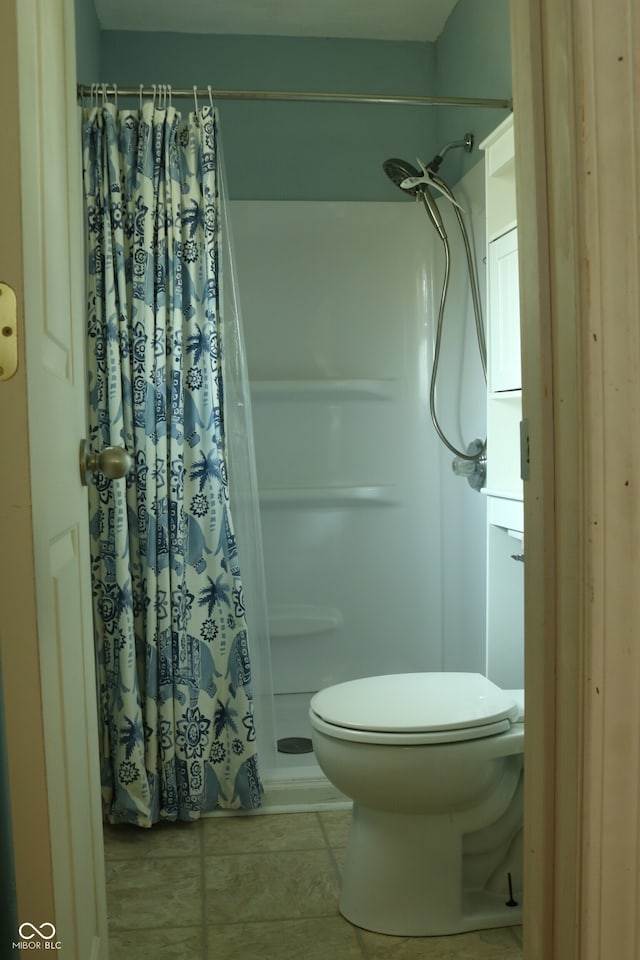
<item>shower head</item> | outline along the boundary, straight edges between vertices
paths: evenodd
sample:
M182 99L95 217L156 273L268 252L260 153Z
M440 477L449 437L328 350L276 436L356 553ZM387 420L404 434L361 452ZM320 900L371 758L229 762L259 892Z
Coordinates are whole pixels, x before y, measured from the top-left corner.
M409 188L402 188L401 185L406 179L411 177L420 178L421 172L409 163L403 160L396 158L386 160L383 164L383 168L385 173L394 184L402 189L403 193L416 197L425 188L421 184L417 186Z
M397 158L393 158L383 162L383 169L392 182L401 189L403 193L408 194L422 201L431 221L445 244L447 239L442 219L434 198L427 185L422 178L422 173L406 161ZM409 178L414 178L422 181L412 186L402 187L402 184Z
M466 133L464 139L447 143L433 158L421 172L412 165L405 161L397 158L388 159L383 164L383 169L392 182L406 193L416 197L424 192L424 184L417 184L412 186L402 187L402 182L409 178L422 178L425 170L432 174L437 174L446 154L453 148L462 148L465 152L469 152L473 149L474 138L472 133Z

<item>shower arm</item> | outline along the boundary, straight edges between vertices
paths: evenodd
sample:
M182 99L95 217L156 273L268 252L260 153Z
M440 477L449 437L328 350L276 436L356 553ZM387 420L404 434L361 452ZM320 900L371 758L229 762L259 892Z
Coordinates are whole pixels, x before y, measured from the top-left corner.
M469 132L465 134L464 139L450 142L444 146L428 165L430 171L434 174L437 172L446 155L451 149L462 148L466 152L471 152L473 147L474 139L473 134Z

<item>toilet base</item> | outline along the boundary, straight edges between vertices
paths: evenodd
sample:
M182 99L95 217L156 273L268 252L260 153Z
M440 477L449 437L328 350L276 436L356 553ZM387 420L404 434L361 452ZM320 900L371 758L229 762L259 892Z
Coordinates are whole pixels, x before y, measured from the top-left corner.
M509 896L506 869L503 890L463 889L462 836L452 826L450 816L401 815L367 808L355 803L343 874L339 908L343 916L354 925L382 934L402 936L438 936L522 923L521 899L517 890L518 906L506 906Z

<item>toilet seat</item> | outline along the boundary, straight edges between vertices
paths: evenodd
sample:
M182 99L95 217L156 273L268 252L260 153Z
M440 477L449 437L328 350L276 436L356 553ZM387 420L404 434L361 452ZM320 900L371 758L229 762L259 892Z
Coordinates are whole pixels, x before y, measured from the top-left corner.
M364 678L335 685L319 692L311 699L310 714L313 727L337 739L360 742L416 745L458 742L488 737L506 732L519 717L520 711L513 696L504 691L480 674L431 672L392 675Z

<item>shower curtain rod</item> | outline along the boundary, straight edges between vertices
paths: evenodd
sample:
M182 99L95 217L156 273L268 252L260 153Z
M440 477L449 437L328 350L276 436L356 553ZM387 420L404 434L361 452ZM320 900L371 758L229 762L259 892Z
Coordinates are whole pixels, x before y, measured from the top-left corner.
M231 89L215 90L208 87L202 88L172 88L167 85L143 86L120 86L112 84L85 85L77 86L78 99L82 100L104 95L129 97L161 95L165 90L170 98L211 98L215 100L251 100L343 103L374 103L378 104L466 106L496 108L512 110L512 99L462 98L352 93L333 93L281 91L239 90Z

